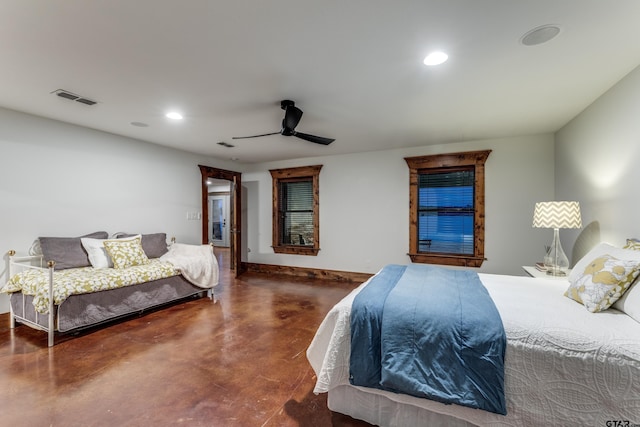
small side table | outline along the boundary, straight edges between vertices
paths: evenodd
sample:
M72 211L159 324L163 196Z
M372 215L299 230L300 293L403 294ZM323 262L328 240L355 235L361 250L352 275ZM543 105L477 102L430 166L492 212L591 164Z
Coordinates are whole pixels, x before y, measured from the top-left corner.
M554 276L546 273L546 272L538 270L535 266L522 266L525 272L530 276L536 278L544 278L560 280L567 280L571 270L567 270L567 274L564 276Z

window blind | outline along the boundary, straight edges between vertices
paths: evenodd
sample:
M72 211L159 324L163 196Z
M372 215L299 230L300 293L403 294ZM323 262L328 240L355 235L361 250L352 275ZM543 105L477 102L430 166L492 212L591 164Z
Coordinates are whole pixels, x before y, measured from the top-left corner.
M306 180L284 181L280 183L279 200L280 217L282 222L281 230L280 243L286 245L313 245L314 218L313 211L313 187L311 178Z
M418 197L418 228L419 252L433 253L474 254L474 168L438 171L419 174Z

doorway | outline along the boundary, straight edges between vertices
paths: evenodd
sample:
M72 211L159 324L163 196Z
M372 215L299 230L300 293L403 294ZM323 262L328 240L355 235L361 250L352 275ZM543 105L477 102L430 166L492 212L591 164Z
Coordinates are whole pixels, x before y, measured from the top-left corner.
M241 187L241 173L238 172L219 169L207 166L199 165L202 177L201 181L202 195L202 243L206 244L210 243L210 236L213 236L212 217L210 212L209 187L208 180L223 180L228 182L229 186L227 217L226 225L228 236L228 243L230 258L229 266L235 273L236 278L242 273L241 255L242 251L241 224L242 200Z
M230 196L227 191L227 194L209 191L208 199L209 209L208 215L209 227L209 243L213 243L216 247L229 247L229 229L228 225L230 224Z

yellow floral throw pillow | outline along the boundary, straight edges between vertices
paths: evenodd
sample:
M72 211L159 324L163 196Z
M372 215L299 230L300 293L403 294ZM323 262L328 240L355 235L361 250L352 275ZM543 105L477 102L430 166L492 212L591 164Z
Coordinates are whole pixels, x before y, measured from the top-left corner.
M609 255L603 255L591 261L570 285L564 295L582 304L591 312L597 312L605 310L618 300L635 280L640 272L638 261L626 261L615 258Z
M150 262L142 248L140 237L129 240L105 240L103 243L108 254L113 262L114 268L123 269L128 267L147 264Z
M626 242L625 246L623 246L623 249L640 250L640 241L633 239L627 239Z

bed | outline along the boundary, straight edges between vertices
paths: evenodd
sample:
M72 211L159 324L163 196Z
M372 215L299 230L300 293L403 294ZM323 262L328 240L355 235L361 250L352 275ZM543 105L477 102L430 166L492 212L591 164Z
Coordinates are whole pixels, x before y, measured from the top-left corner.
M506 415L449 402L439 401L383 389L353 385L350 371L352 304L357 297L381 272L354 290L331 309L321 324L307 351L307 357L316 374L314 393L328 393L327 401L329 409L381 426L468 426L629 425L640 424L640 285L635 285L640 263L640 251L600 244L579 261L566 279L525 277L489 274L477 274L499 312L507 339L504 360L504 394L506 401ZM589 288L598 285L596 278L606 269L615 271L621 280L604 293L612 307L594 306L596 294L602 290Z
M218 266L211 245L188 245L176 243L167 246L165 233L134 235L120 234L111 238L104 232L96 232L85 236L70 238L39 238L30 255L17 256L15 251L9 251L7 261L8 281L0 291L10 294L10 328L15 328L16 324L22 324L48 332L48 346L53 346L56 333L72 333L186 298L207 296L214 301L213 290L218 283Z

